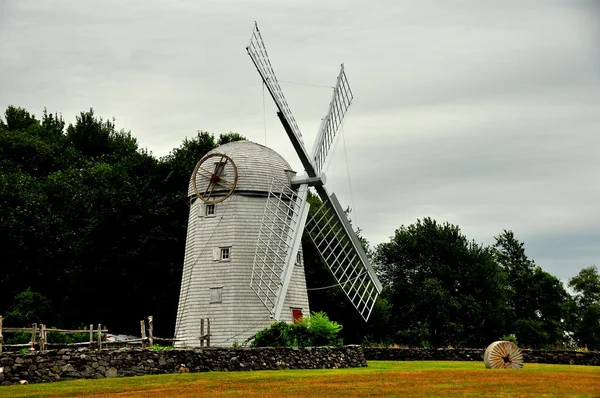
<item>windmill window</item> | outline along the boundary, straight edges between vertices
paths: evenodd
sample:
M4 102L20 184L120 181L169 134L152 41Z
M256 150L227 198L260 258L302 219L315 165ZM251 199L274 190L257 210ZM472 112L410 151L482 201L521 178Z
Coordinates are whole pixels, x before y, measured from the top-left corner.
M230 248L220 248L220 260L223 261L230 261Z
M299 250L296 257L295 265L299 266L300 265L301 265L302 260L301 256L301 252Z
M213 204L206 204L205 207L205 216L208 217L214 217L216 213L215 212L215 205Z
M222 301L222 287L213 287L215 288L210 288L210 303L221 303Z
M230 246L226 247L213 248L213 251L212 260L215 261L227 262L231 260L231 247Z

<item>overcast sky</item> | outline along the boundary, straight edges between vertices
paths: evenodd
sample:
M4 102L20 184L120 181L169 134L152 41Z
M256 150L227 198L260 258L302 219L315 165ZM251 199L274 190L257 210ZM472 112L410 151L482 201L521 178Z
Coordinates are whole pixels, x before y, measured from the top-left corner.
M464 1L236 1L98 1L0 0L0 110L13 103L39 115L46 106L50 112L61 112L69 123L77 113L93 107L99 117L116 118L117 126L131 131L141 145L161 157L201 129L214 133L234 131L278 151L301 173L299 162L275 114L275 108L267 93L264 103L262 82L245 50L255 21L259 24L271 61L310 151L333 89L293 84L282 81L333 86L342 61L355 97L327 170L328 188L355 210L352 215L372 245L387 241L396 228L426 216L459 225L468 238L490 245L503 229L512 229L538 265L565 281L584 267L600 263L600 2L594 0Z

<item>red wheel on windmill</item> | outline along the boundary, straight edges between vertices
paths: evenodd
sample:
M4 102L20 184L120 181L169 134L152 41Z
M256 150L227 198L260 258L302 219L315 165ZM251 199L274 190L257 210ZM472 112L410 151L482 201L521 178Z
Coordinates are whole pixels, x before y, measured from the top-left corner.
M221 202L228 198L236 188L238 177L237 167L234 162L229 156L219 153L214 153L205 156L199 161L194 169L192 176L192 185L195 193L199 199L208 204L213 204Z

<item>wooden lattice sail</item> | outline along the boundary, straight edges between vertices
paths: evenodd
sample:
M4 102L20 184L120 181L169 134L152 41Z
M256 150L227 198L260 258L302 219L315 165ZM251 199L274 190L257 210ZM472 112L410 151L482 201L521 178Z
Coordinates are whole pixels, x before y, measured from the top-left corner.
M514 343L507 341L496 341L488 346L484 354L484 361L486 368L496 369L509 368L523 368L523 357L521 349L517 347Z

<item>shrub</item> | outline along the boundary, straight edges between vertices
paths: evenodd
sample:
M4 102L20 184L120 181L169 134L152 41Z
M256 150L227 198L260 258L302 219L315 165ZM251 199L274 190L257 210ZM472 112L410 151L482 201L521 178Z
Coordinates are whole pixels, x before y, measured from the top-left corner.
M271 324L271 326L256 333L251 339L252 340L251 347L288 347L294 345L290 337L290 329L292 326L283 321L282 321Z
M337 335L342 328L337 322L329 320L328 316L323 312L318 312L304 318L300 321L293 324L289 324L283 321L274 323L269 327L256 333L253 337L249 339L251 347L304 347L311 346L342 345L342 339Z
M318 313L313 313L308 317L304 318L298 323L293 326L297 328L305 327L310 333L301 337L311 337L309 342L311 346L342 345L342 339L336 335L342 330L342 325L341 325L334 321L329 320L328 316L323 312L316 312Z
M83 342L89 342L89 333L84 333L86 332L68 334L60 332L47 331L47 342L51 344L69 344ZM97 338L97 333L94 333L94 342Z
M518 342L515 335L513 334L509 334L501 337L502 342L503 341L507 341L511 342L516 345L518 346Z
M10 333L6 333L6 337L5 342L7 344L26 344L30 342L31 340L31 334L30 332L20 331Z
M159 344L155 344L151 346L150 345L149 349L154 351L158 351L169 350L173 349L173 346L163 346Z

